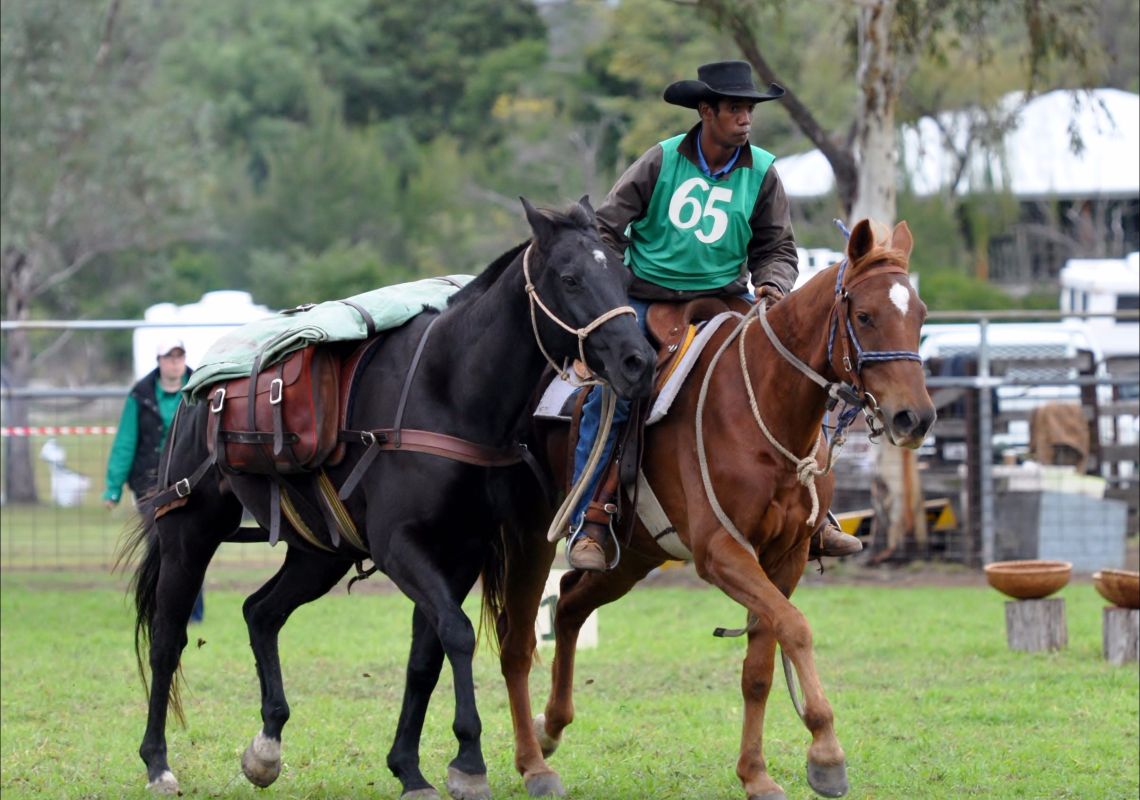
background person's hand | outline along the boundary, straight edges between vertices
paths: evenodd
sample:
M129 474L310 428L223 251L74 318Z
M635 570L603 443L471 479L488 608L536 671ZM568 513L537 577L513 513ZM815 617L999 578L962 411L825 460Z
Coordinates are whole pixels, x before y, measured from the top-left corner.
M105 508L109 511L114 509L118 506L118 501L108 499L104 501Z

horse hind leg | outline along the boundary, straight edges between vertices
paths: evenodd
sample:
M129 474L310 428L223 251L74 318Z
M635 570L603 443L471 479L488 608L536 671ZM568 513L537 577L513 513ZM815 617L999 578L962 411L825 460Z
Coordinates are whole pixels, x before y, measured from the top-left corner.
M150 680L147 723L139 753L147 769L148 789L157 794L180 794L179 784L169 765L165 732L168 713L172 706L179 719L182 715L177 675L181 654L187 642L187 626L209 562L222 538L240 522L240 504L216 496L207 500L196 497L186 506L147 525L140 525L139 534L146 537L146 550L134 576L136 615L136 648L142 673L141 650L148 641ZM215 535L203 535L211 530Z
M254 785L264 788L272 784L279 775L281 767L281 734L290 713L284 690L278 646L279 632L293 611L302 605L326 594L346 573L351 562L338 556L300 550L291 546L279 571L243 604L243 611L256 664L261 691L262 728L243 753L241 760L243 774Z

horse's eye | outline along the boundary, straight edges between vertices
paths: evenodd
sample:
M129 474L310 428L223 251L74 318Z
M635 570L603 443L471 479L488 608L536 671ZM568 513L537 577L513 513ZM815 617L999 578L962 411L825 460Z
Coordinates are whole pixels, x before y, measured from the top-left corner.
M859 323L863 325L867 325L871 323L871 318L869 314L865 312L857 312L856 318Z
M560 277L565 286L572 288L576 288L579 284L579 282L575 276L569 274L565 274Z

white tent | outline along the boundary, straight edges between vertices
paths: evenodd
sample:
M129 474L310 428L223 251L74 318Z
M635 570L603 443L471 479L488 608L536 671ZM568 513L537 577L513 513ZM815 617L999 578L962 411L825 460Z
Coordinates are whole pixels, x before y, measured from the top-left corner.
M1134 197L1140 195L1140 95L1113 89L1099 89L1088 93L1060 90L1041 95L1026 103L997 147L973 153L954 191L959 194L1007 188L1018 197ZM971 117L980 115L977 110L945 112L936 119L925 117L900 131L900 177L921 197L944 191L957 172L957 158L943 143L947 134L959 150L964 147ZM775 163L789 197L808 198L821 196L834 189L834 174L820 150L778 159ZM1004 97L999 107L1012 110L1022 103L1023 93L1013 93ZM1074 153L1072 147L1073 132L1079 137L1084 149Z

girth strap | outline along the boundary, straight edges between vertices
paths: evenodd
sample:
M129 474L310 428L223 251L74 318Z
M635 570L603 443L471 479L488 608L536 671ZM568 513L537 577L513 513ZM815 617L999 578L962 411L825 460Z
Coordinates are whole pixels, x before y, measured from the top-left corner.
M537 475L542 475L541 467L525 445L517 443L503 447L493 447L437 432L414 429L376 429L367 431L351 430L341 430L337 439L347 442L366 443L367 448L340 489L339 497L343 500L348 498L378 454L383 451L405 450L412 452L427 453L478 466L491 467L505 467L525 461Z

